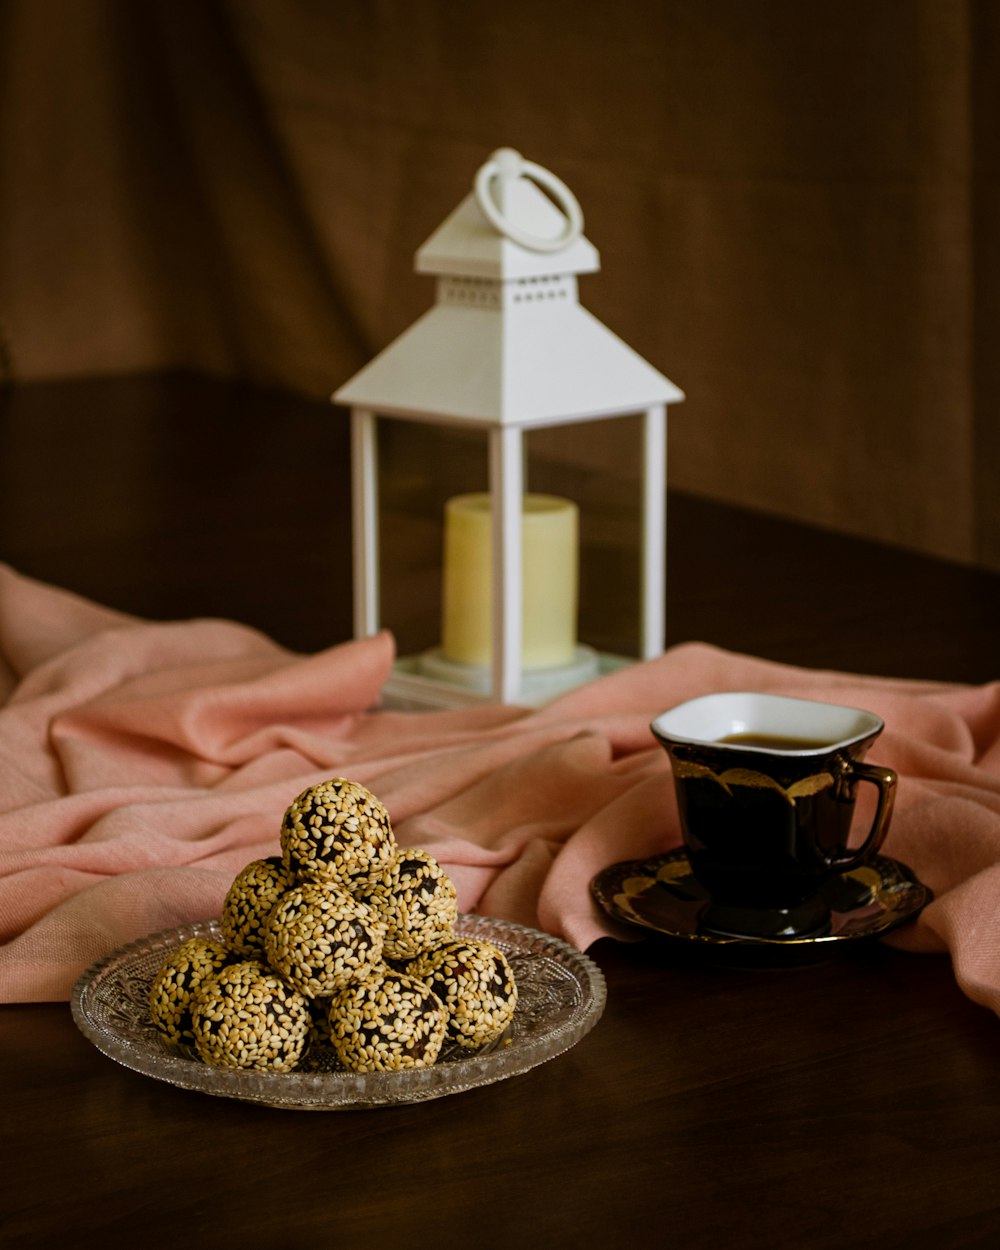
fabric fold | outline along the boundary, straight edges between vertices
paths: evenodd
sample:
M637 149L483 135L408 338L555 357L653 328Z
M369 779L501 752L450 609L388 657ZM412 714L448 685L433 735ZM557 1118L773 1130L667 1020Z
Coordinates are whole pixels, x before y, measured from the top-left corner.
M438 858L456 881L460 907L539 927L584 949L603 936L621 934L590 899L589 882L607 864L669 850L681 842L669 764L649 731L649 721L671 705L713 690L763 690L864 706L887 723L870 757L901 774L897 807L884 852L905 862L937 895L917 920L884 939L907 951L950 951L959 985L973 999L1000 1012L1000 1007L1000 722L1000 685L962 686L800 669L692 642L588 684L536 710L488 705L438 712L377 710L395 655L389 634L336 645L314 655L296 655L249 627L220 619L154 623L111 611L0 566L0 671L10 674L0 719L0 1002L67 998L79 974L94 960L145 933L218 914L230 881L248 860L277 853L281 814L301 789L332 776L345 775L371 788L387 805L400 845L422 846Z

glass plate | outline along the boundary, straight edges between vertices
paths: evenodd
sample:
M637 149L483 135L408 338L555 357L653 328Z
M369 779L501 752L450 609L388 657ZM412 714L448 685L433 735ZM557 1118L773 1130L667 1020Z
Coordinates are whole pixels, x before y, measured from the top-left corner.
M193 936L220 937L218 920L206 921L155 934L128 945L95 964L76 982L71 1003L74 1020L85 1036L106 1055L133 1070L183 1088L279 1108L311 1110L357 1109L424 1101L499 1081L525 1072L571 1048L598 1022L607 997L603 975L591 960L557 938L515 924L484 917L461 915L455 928L458 935L488 939L505 952L519 989L515 1016L503 1039L471 1054L456 1045L442 1054L435 1066L392 1072L357 1074L337 1069L332 1053L322 1054L311 1070L277 1073L223 1069L206 1065L189 1049L172 1045L159 1032L149 1017L148 994L154 977L169 952Z

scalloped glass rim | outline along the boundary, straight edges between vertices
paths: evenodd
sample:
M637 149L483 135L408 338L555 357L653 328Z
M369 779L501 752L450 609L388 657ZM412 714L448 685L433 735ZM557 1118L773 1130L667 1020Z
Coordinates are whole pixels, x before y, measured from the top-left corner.
M157 933L133 942L92 965L75 984L71 1001L73 1018L81 1031L102 1053L132 1070L185 1089L279 1108L315 1110L360 1109L422 1101L464 1091L519 1075L571 1048L597 1024L607 999L603 974L589 958L561 940L526 927L487 917L461 915L455 929L461 935L486 938L501 948L511 961L519 991L518 1008L504 1041L489 1050L442 1061L431 1067L380 1073L309 1072L273 1073L213 1068L170 1048L149 1019L145 996L156 969L169 950L194 936L219 936L218 920L204 921Z

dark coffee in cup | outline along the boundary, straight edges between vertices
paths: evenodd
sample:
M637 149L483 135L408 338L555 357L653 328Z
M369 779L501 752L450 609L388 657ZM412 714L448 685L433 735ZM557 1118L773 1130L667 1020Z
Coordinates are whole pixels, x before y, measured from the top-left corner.
M754 936L800 937L822 932L829 924L829 909L818 894L825 881L864 862L880 848L888 829L897 779L892 770L864 763L863 757L884 726L880 718L861 709L751 692L706 695L663 713L652 724L652 732L666 750L671 763L684 843L693 873L711 896L702 919L708 928ZM879 798L872 826L856 850L849 847L859 781L875 785Z

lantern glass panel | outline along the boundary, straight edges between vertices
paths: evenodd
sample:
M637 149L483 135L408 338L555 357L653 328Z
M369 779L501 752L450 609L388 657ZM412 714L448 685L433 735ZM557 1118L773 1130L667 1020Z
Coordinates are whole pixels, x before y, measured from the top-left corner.
M445 504L452 496L471 491L485 491L488 487L488 438L483 430L379 416L377 422L379 486L379 563L381 624L393 632L400 656L414 655L439 645L441 636L442 558Z
M579 567L579 641L602 653L625 657L637 657L640 649L640 549L642 537L642 416L637 414L530 430L526 438L531 490L570 497L579 507L580 546Z

